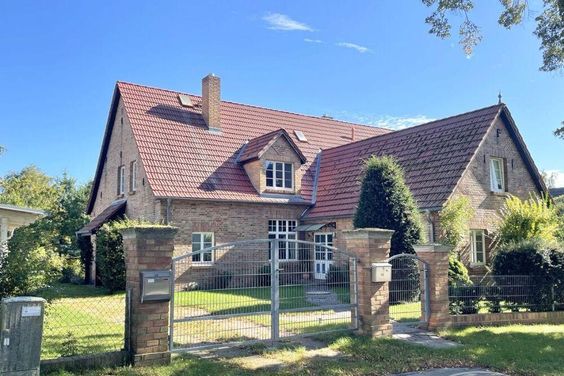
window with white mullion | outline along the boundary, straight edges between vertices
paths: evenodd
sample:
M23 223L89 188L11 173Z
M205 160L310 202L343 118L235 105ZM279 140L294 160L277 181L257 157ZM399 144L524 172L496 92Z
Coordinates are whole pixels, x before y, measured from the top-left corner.
M295 230L297 223L295 220L269 220L268 226L269 230L268 237L269 239L292 240L297 240L297 234ZM296 242L278 241L279 255L279 260L297 260L298 256ZM271 250L269 247L269 260L271 257Z
M125 166L123 165L118 167L118 195L123 195L125 191Z
M471 263L481 265L485 264L485 235L484 230L471 230L470 234L471 256Z
M195 263L213 263L213 251L199 252L204 249L214 247L214 232L196 232L192 234L192 252L194 253L192 256L192 261Z
M293 165L290 163L267 161L266 164L266 186L270 188L281 189L293 189Z
M490 174L491 182L491 190L494 192L505 192L505 184L504 167L503 158L491 158Z

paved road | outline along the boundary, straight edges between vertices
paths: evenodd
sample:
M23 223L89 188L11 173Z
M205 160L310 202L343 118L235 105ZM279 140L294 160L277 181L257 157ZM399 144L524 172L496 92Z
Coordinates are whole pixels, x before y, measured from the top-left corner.
M443 369L435 369L424 371L418 372L406 373L395 375L398 376L505 376L507 375L495 372L484 369L474 368L447 368Z

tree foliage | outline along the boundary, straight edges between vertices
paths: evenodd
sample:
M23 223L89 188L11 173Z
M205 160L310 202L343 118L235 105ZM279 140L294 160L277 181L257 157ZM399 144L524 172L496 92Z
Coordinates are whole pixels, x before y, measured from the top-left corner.
M536 238L548 242L553 242L557 240L559 225L559 218L555 207L551 203L549 198L533 196L526 200L522 200L515 196L510 196L506 200L504 205L501 210L501 220L498 226L498 233L500 244L506 244L515 243Z
M464 238L469 232L469 222L474 214L474 210L471 205L470 200L467 196L458 196L448 200L448 201L444 208L440 211L439 219L441 231L440 238L440 243L456 247Z
M564 121L560 124L563 126L559 128L554 131L555 136L559 138L564 139Z
M18 206L48 210L53 206L57 198L56 186L53 179L46 175L36 167L32 165L23 169L19 172L11 173L0 179L0 203L9 204Z
M402 253L414 253L413 246L422 239L422 228L420 216L414 198L404 180L404 174L398 163L391 157L386 156L380 157L372 156L365 163L360 196L358 206L354 218L354 227L360 228L374 227L395 230L391 242L391 255Z
M458 30L460 44L466 54L470 55L482 39L481 31L477 24L472 21L471 16L475 1L471 0L422 0L423 4L433 9L433 13L424 20L430 27L429 32L437 37L445 39L451 37L452 23L449 17L453 15L462 17ZM543 10L535 19L537 25L534 33L540 41L540 49L543 55L543 63L540 69L544 71L555 71L564 68L564 0L543 0ZM509 29L516 25L521 24L525 19L525 15L528 9L528 0L499 0L502 6L502 10L497 21L502 27Z

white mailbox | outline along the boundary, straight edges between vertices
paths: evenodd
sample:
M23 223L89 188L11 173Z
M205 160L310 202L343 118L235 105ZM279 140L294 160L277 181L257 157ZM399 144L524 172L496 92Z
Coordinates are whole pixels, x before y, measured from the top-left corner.
M388 263L382 262L378 263L373 263L372 266L372 282L390 282L391 280L392 265Z

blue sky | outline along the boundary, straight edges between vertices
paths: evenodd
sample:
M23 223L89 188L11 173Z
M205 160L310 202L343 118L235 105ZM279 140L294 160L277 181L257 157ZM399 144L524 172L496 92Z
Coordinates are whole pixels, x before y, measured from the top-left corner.
M395 127L402 127L494 104L500 89L540 169L564 172L564 141L553 138L552 131L564 118L564 77L562 73L543 73L538 70L541 59L532 19L508 32L497 25L499 2L479 0L472 17L482 28L484 39L469 59L458 45L456 30L451 40L440 40L428 34L424 19L431 12L419 0L401 1L394 0L344 3L340 1L277 2L271 1L110 1L21 1L0 2L0 143L8 150L0 159L0 176L33 163L51 175L60 175L64 170L84 182L93 176L115 81L122 80L199 94L202 76L212 72L222 77L222 97L228 100L315 115L327 114L346 120ZM539 4L531 0L531 10L540 10ZM560 176L560 185L564 185L564 175Z

